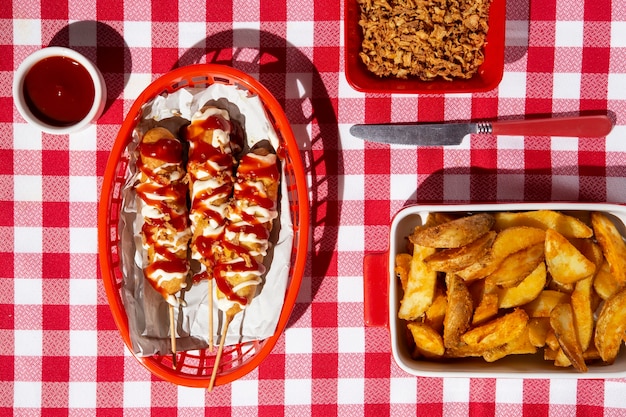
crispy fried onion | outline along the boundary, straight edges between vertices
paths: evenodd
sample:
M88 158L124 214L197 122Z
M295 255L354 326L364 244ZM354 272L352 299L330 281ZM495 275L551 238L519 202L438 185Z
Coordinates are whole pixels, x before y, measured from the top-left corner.
M483 48L488 28L488 19L490 0L357 0L361 9L360 25L364 36L360 56L368 70L381 77L391 76L404 79L414 76L426 81L431 80L439 76L447 80L455 78L472 78L484 60Z

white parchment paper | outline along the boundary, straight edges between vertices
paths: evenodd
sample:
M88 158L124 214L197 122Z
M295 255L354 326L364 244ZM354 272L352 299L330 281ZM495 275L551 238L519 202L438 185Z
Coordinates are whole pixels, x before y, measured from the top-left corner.
M244 129L248 148L267 138L276 150L280 145L279 139L265 112L264 107L257 96L250 96L249 92L230 85L214 84L204 89L182 89L168 95L159 96L143 106L143 118L139 122L128 148L130 159L126 176L127 180L122 191L123 200L120 223L121 268L123 273L122 297L128 317L130 334L134 353L141 356L170 352L168 303L144 279L142 268L143 258L140 231L144 221L137 211L135 151L141 134L155 125L174 127L184 125L195 112L209 102L228 109L232 119L240 122ZM271 245L265 261L267 272L256 296L244 311L236 315L230 325L225 344L230 345L247 341L264 339L273 335L282 309L286 289L289 282L290 261L293 242L293 230L283 168L279 206L279 218L275 222L270 239ZM208 284L206 280L192 286L191 273L187 287L180 295L187 305L175 308L177 343L177 350L202 349L208 347ZM224 316L218 309L216 300L213 304L213 342L218 343ZM197 269L198 265L192 263L192 269Z

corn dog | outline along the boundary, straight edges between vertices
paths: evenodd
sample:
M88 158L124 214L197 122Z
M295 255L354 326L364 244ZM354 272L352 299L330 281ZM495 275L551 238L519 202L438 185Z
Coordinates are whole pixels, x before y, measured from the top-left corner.
M188 244L190 236L188 225L188 212L186 202L186 191L187 187L183 159L182 143L168 130L158 126L146 132L139 143L137 163L138 173L136 191L141 215L144 221L141 231L144 254L143 272L145 277L155 290L159 292L170 305L175 306L179 304L179 299L174 295L186 286L186 281L189 270L188 253Z
M278 188L280 178L277 156L263 147L255 147L240 160L237 170L232 202L227 213L227 222L223 243L223 255L215 266L214 271L217 287L218 308L231 317L246 307L255 295L262 276L265 272L263 261L269 247L269 238L274 219L278 216L277 208Z

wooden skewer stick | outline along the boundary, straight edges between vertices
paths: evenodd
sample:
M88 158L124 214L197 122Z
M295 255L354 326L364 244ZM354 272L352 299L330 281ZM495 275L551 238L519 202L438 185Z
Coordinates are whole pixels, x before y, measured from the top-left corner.
M172 354L172 364L173 368L177 368L177 364L176 341L176 332L174 316L174 309L173 305L169 304L170 331L171 350Z
M213 324L213 279L209 277L208 284L208 315L209 313L208 321L208 333L209 353L213 353L214 348L213 331L214 331Z
M229 325L233 318L233 315L227 313L226 316L222 331L220 343L218 349L213 367L212 373L210 381L208 388L208 391L211 392L213 388L215 381L220 362L227 333Z

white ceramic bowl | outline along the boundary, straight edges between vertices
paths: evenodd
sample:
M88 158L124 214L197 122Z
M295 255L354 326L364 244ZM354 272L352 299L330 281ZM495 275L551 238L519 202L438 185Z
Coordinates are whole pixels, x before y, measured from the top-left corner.
M76 51L69 48L61 47L46 47L31 54L22 62L14 74L13 91L14 102L21 116L29 123L37 127L44 132L54 134L65 134L74 133L83 130L90 124L96 121L101 115L104 109L106 100L106 85L103 76L96 66L88 59L83 55ZM94 89L94 98L91 107L84 118L74 124L61 126L48 123L36 117L29 107L26 100L24 90L24 82L27 75L34 65L43 60L51 57L65 57L74 60L86 69L93 83Z
M610 367L600 363L588 365L588 372L582 373L576 371L572 368L556 368L551 361L543 360L543 349L539 349L536 355L512 355L489 364L481 358L458 359L442 362L413 359L406 343L406 327L403 321L396 317L402 295L402 290L394 271L395 254L406 253L407 238L416 226L424 224L430 212L458 212L526 211L544 209L563 211L601 211L608 215L615 223L623 236L626 232L626 207L620 205L592 203L518 203L511 204L424 205L415 205L406 207L399 211L392 221L390 232L389 252L368 255L364 263L365 291L365 323L371 326L385 326L389 328L392 355L399 367L410 374L418 376L445 377L502 378L621 378L626 377L626 345L622 347L615 362ZM380 276L386 276L388 280L381 280Z

